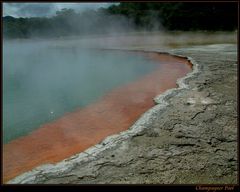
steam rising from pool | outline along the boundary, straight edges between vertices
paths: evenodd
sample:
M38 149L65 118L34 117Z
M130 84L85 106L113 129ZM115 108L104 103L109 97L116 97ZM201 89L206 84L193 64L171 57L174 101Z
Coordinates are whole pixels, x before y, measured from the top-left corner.
M47 122L52 121L68 112L74 111L96 101L114 88L137 79L155 69L156 65L156 61L150 60L139 53L130 53L118 51L106 51L94 49L82 49L81 47L68 45L60 47L57 41L35 43L31 41L5 41L3 48L3 122L4 144L16 138L27 134Z

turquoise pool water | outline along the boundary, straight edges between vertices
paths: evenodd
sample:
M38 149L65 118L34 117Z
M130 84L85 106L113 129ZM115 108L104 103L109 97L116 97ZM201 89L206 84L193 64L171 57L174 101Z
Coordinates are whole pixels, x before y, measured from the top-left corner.
M36 129L43 124L51 121L67 113L83 107L94 102L111 90L117 87L137 79L155 69L156 65L155 61L146 58L143 54L131 52L115 51L108 51L92 49L83 49L79 47L67 46L55 46L53 42L49 43L45 42L39 43L28 41L4 41L3 48L3 136L4 144L21 136L25 135Z

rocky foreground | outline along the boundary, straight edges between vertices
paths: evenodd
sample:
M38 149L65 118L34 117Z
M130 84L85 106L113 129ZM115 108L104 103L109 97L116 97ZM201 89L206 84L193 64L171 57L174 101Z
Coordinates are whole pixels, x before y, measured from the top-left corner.
M183 79L178 81L179 88L170 90L160 96L155 98L156 106L144 114L129 130L107 138L99 144L82 153L78 154L55 165L43 165L10 181L9 183L15 183L70 184L173 184L237 184L237 46L232 44L217 44L219 45L198 46L194 46L190 48L182 48L169 51L171 54L185 56L193 63L193 72L189 74Z

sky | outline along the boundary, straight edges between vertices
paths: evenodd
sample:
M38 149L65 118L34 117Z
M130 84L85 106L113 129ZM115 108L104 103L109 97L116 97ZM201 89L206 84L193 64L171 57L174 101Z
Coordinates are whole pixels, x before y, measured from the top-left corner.
M23 17L35 17L50 16L55 15L56 11L65 8L69 8L73 9L77 12L80 12L87 9L97 9L101 7L107 7L113 4L114 3L3 3L3 16Z

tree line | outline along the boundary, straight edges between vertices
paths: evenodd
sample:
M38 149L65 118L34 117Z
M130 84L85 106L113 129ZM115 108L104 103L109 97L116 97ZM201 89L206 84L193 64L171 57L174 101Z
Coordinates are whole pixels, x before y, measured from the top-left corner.
M226 3L220 2L209 2L205 3L201 2L160 2L141 3L131 2L123 2L116 5L112 5L107 8L100 8L97 10L86 10L80 13L76 13L73 9L64 9L57 11L55 16L49 17L15 18L11 16L7 16L3 17L3 36L7 38L18 38L41 37L57 37L71 35L100 34L115 32L138 30L192 30L210 30L214 31L219 30L236 30L238 21L238 7L237 3L231 2Z

